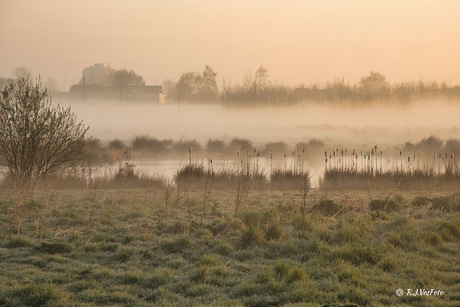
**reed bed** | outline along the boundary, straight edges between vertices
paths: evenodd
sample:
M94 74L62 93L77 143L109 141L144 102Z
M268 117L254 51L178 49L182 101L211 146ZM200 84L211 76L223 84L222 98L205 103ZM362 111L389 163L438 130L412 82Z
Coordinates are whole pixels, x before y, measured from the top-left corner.
M212 166L212 161L207 167L202 163L190 163L181 167L177 172L174 178L175 185L194 189L202 189L211 188L221 190L262 190L299 191L303 189L310 189L310 180L308 171L297 169L277 169L271 170L269 175L264 169L258 167L257 160L251 164L249 159L247 165L244 161L240 161L236 167L226 167L215 170Z
M460 171L456 154L440 153L435 154L399 152L399 159L389 160L377 146L366 152L354 150L350 151L338 149L324 153L324 175L320 181L320 189L346 189L369 190L373 189L382 190L392 190L396 189L409 190L432 190L455 191L460 189Z
M244 185L249 185L251 189L260 190L264 190L268 188L268 182L264 174L260 173L249 173L240 171L230 168L224 168L216 171L211 168L207 168L201 164L197 163L191 163L180 168L175 176L174 181L177 186L187 187L193 189L201 189L212 186L214 189L223 190L231 190L238 189L239 186Z
M276 169L272 173L270 177L270 188L274 190L283 190L281 191L290 190L301 191L304 189L310 190L310 182L309 173L306 171L301 171L297 172L289 170Z

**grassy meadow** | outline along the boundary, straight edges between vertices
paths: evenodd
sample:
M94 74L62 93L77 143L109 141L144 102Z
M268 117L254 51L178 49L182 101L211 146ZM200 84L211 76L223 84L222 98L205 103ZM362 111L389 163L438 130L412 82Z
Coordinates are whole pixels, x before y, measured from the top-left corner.
M48 186L22 196L18 191L5 187L0 190L0 306L280 306L460 306L460 196L451 192L371 191L357 191L311 190L306 193L294 191L252 190L237 200L239 189L188 188L178 185L153 185L140 188L130 186L87 188L61 188ZM394 292L398 289L435 289L444 291L443 296L396 296Z

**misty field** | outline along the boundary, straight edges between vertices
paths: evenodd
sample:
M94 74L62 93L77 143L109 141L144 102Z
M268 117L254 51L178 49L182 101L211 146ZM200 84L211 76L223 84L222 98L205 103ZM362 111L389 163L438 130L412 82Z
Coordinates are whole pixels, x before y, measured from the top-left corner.
M313 190L305 194L293 191L252 190L241 202L235 202L236 190L186 189L167 185L141 188L87 188L71 189L53 188L35 190L35 195L25 195L23 203L17 207L19 192L6 188L0 189L0 305L11 306L91 306L95 305L126 306L274 306L278 305L301 306L440 306L457 306L460 299L460 195L451 193L344 191ZM443 295L396 297L395 290L412 289L443 290Z

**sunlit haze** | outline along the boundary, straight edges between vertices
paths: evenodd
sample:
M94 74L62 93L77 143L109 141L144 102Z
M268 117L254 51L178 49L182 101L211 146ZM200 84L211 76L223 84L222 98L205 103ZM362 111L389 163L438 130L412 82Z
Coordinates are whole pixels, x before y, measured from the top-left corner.
M341 1L302 1L298 0L280 1L271 0L243 1L204 0L196 1L120 1L0 0L0 77L12 77L14 67L27 66L36 75L55 79L60 90L68 90L70 86L80 80L82 69L95 63L105 63L116 69L125 68L134 70L145 78L147 84L160 84L167 78L178 78L182 72L201 70L206 65L210 65L218 74L219 86L223 79L239 82L248 70L255 71L261 64L267 68L271 80L287 84L322 82L338 77L354 82L370 71L380 71L391 82L435 79L456 84L460 82L460 17L460 2L453 0L429 1L412 0L370 1L361 0Z

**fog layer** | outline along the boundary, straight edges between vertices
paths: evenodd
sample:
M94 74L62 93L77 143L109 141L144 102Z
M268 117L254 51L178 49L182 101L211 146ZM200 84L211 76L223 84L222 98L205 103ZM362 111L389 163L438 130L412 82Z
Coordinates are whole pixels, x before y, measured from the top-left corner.
M90 126L89 135L105 140L117 138L128 141L136 135L145 134L161 139L195 139L203 144L208 140L216 138L227 140L234 137L247 138L256 144L277 141L281 141L291 144L315 138L321 139L328 145L341 145L370 146L374 144L385 145L400 145L408 141L415 142L427 136L432 135L445 139L458 138L460 130L459 116L460 105L444 105L435 107L426 105L407 107L360 107L306 106L289 108L235 109L226 109L221 106L171 105L138 105L114 103L92 103L72 103L72 110L77 114L78 118ZM67 105L62 100L61 105Z

